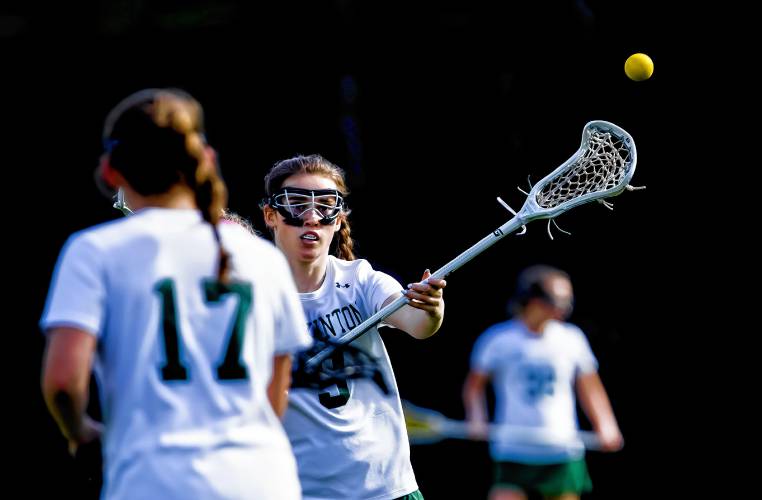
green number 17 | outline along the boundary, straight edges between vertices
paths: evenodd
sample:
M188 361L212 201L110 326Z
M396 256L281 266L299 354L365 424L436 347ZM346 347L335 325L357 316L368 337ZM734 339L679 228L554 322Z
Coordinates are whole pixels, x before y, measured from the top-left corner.
M248 368L242 363L241 354L245 331L245 323L252 306L252 285L246 282L222 283L216 280L206 279L201 282L205 300L209 303L220 303L226 295L237 295L239 299L232 323L223 360L216 368L217 377L221 380L227 380L248 379ZM178 327L175 282L168 278L158 282L155 287L162 300L162 321L161 325L164 343L164 351L166 360L161 367L161 376L164 381L181 380L188 380L188 369L182 358L182 352L181 335Z

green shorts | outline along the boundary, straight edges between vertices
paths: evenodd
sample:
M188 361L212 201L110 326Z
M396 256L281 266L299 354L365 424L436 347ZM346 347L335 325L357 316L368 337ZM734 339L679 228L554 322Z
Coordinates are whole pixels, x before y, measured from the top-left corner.
M584 458L560 464L536 465L531 465L512 462L495 462L494 486L510 489L520 489L526 492L536 491L543 495L558 495L564 493L573 493L580 494L592 491L592 484Z
M420 489L415 491L409 494L394 500L424 500L424 496L420 493Z

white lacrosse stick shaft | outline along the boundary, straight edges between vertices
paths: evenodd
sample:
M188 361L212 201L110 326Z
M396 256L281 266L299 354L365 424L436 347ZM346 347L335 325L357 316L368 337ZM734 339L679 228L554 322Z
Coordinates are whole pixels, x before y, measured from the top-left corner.
M629 181L634 173L637 162L637 154L634 141L628 133L613 123L602 121L591 121L584 126L580 148L565 162L537 183L530 191L522 208L514 217L431 275L431 278L444 278L478 255L504 237L530 222L537 219L551 219L581 204L618 195L628 188ZM601 180L596 176L590 181L595 187L589 190L582 189L582 193L543 207L538 202L538 197L555 182L563 182L564 176L581 165L587 168L593 161L612 166L609 173L614 175L611 182L607 181L602 188L596 184ZM305 368L313 368L329 357L338 346L351 342L369 330L409 302L408 298L403 295L367 319L355 328L305 362ZM594 138L613 137L619 145L614 147L611 143L596 154L592 149L592 139Z
M488 433L483 439L498 439L511 442L537 445L562 446L579 441L587 450L600 450L602 446L596 432L579 430L566 433L561 433L543 428L510 425L506 424L489 424ZM440 423L442 436L459 439L471 439L467 422L446 419Z
M444 278L494 244L505 236L513 232L525 224L519 214L504 224L444 266L434 272L429 278L437 279ZM337 344L345 344L353 341L408 303L409 299L403 295L398 298L368 318L347 334L337 340ZM329 357L336 348L331 346L309 359L306 363L306 368L314 367Z

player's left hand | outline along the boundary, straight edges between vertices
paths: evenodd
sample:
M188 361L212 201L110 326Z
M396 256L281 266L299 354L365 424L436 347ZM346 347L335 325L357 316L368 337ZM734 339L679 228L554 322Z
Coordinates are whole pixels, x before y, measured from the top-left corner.
M86 415L85 415L76 436L70 437L68 441L68 451L72 457L76 456L80 446L93 442L99 439L103 432L104 428L103 424Z
M604 426L597 432L601 445L601 451L610 452L620 451L624 445L624 439L618 427L614 426Z
M423 310L434 316L438 316L442 314L441 310L444 304L443 297L443 290L446 286L446 281L443 279L435 279L431 278L430 270L426 268L420 282L408 284L404 295L411 301L407 304L412 307Z

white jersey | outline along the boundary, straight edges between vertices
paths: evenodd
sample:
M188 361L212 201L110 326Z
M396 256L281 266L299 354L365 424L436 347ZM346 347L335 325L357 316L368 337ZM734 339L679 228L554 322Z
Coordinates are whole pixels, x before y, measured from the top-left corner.
M291 389L284 425L297 459L304 499L342 500L391 499L406 495L418 489L410 461L410 449L395 378L387 352L377 329L373 328L352 343L379 360L391 394L385 396L374 382L367 380L352 380L344 387L333 386L323 391ZM299 294L310 326L333 338L344 336L378 310L390 296L399 295L403 288L393 277L373 269L366 260L344 261L329 255L325 280L317 291Z
M573 324L549 321L541 334L532 333L521 321L511 320L492 326L477 339L471 358L471 367L473 371L491 375L495 394L495 422L525 427L541 427L552 430L554 436L571 436L568 442L558 446L535 446L507 441L498 437L489 443L491 454L494 460L536 464L562 462L583 457L584 449L582 443L574 437L578 429L576 408L575 383L579 375L597 371L597 361L583 332Z
M266 396L274 354L285 354L312 344L288 266L281 253L268 242L252 236L236 224L224 224L219 227L224 247L231 255L231 282L223 287L215 280L218 250L211 229L196 210L149 208L123 219L84 230L72 236L61 253L41 323L44 330L60 326L78 327L98 338L94 369L98 382L106 431L103 440L105 472L102 498L298 499L300 495L295 463L286 435Z

